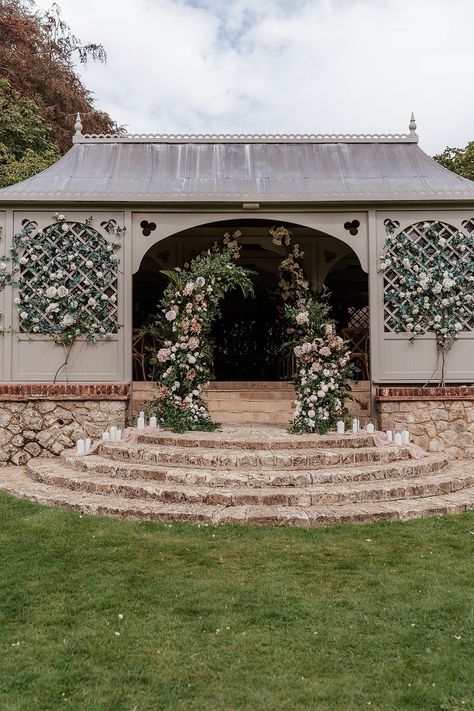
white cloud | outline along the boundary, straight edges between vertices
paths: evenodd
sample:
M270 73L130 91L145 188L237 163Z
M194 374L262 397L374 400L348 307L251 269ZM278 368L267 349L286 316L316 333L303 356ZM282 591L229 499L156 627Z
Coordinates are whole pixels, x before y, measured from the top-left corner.
M422 145L429 153L441 150L446 145L463 145L474 138L472 78L474 67L474 47L471 40L471 29L474 24L474 2L467 0L378 0L113 0L60 0L64 18L83 41L101 41L108 53L108 64L79 67L87 86L97 95L97 105L132 131L175 132L377 132L406 131L411 110L415 110ZM48 7L50 1L40 0L39 7Z

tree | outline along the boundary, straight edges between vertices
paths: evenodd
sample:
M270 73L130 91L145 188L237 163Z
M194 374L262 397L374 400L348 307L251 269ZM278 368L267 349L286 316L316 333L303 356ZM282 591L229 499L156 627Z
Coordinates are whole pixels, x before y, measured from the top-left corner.
M471 180L474 180L474 141L471 141L463 148L448 147L441 153L433 157L439 164L451 171Z
M51 128L39 114L38 106L32 101L23 97L11 87L8 81L0 79L0 188L25 179L45 169L60 157L59 149L49 139Z
M99 44L82 45L79 39L72 34L68 25L62 20L58 6L54 5L46 12L35 11L34 4L24 0L1 0L0 5L0 75L7 80L16 91L36 104L39 114L51 128L51 138L63 154L70 146L76 112L82 113L85 131L104 133L116 132L118 128L109 115L94 108L92 94L85 87L75 70L74 62L77 57L81 63L91 60L106 61L105 49Z

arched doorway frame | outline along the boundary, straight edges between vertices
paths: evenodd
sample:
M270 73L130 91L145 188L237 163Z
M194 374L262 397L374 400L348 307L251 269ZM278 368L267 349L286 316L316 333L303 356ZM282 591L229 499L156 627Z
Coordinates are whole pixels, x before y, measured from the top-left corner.
M173 237L192 229L222 223L224 232L228 228L224 226L232 221L237 229L239 222L242 226L249 220L275 224L306 228L322 234L326 237L333 238L347 247L355 254L363 271L369 275L369 243L367 213L332 212L328 213L306 213L267 211L253 211L232 213L228 212L167 213L163 212L135 213L132 217L132 275L137 273L143 259L149 250L167 238ZM348 222L352 223L355 219L359 222L357 234L351 234L347 228ZM143 229L144 224L150 225L151 222L153 230ZM312 288L320 288L321 283L316 284L313 279ZM371 310L369 289L369 309Z

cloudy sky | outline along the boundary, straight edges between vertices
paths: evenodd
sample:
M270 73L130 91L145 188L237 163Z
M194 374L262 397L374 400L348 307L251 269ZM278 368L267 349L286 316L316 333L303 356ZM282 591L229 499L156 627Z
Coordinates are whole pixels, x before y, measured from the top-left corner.
M406 130L412 109L415 113L422 147L431 154L449 145L463 145L474 138L474 45L471 38L474 21L474 0L259 0L58 0L63 16L83 42L102 42L108 54L107 65L94 64L79 69L88 88L95 92L96 105L133 132L401 132ZM39 0L36 5L46 9L52 2Z

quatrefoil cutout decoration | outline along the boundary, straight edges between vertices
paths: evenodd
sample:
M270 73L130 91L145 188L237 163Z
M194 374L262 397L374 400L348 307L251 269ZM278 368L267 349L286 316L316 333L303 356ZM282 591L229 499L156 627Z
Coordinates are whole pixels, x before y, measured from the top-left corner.
M115 231L117 227L117 223L115 219L110 219L100 223L100 226L109 234L113 234Z
M29 229L31 233L32 232L38 228L38 224L37 222L33 220L23 219L21 223L23 229Z
M400 223L399 221L388 218L384 220L384 224L385 230L387 235L393 234L400 227Z
M344 225L344 229L348 231L350 235L355 236L358 234L358 229L360 226L360 221L355 219L351 221L347 221Z
M157 225L153 222L149 222L146 220L142 220L140 224L141 229L142 227L142 232L143 236L148 236L155 230L156 230Z

